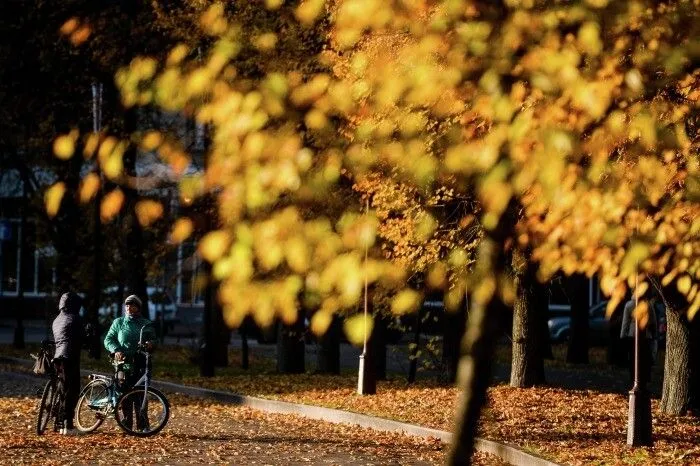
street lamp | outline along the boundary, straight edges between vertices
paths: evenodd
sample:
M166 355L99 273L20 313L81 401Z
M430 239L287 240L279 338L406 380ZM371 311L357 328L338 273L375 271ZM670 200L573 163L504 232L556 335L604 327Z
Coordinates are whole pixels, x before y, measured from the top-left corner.
M651 410L651 402L647 386L647 376L640 382L640 349L641 341L639 319L637 314L638 302L637 285L638 277L635 278L635 306L634 310L635 326L634 351L634 383L629 395L629 404L627 434L627 445L633 447L653 445L652 433ZM644 364L647 366L651 362L645 357ZM647 371L648 367L644 367L643 370Z
M370 346L368 352L368 334L367 330L368 308L368 283L367 272L368 244L365 244L365 256L364 261L365 265L364 288L364 336L363 351L359 358L358 382L357 393L361 395L376 394L376 385L375 368L372 348ZM369 199L366 200L366 214L369 210Z

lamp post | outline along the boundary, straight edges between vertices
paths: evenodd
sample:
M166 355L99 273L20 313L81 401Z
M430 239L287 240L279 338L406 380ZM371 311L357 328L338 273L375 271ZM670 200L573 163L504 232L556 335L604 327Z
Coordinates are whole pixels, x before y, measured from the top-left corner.
M637 286L638 276L635 279L635 308L634 312L635 324L634 353L634 383L629 395L629 404L627 434L627 445L632 447L645 446L650 446L653 444L652 433L651 410L651 403L649 393L647 387L647 376L640 382L640 351L642 342L640 332L639 319L637 313L638 303ZM645 356L643 370L647 371L649 362ZM648 341L643 344L648 345Z
M371 346L368 348L367 320L368 318L368 282L367 273L368 243L365 246L365 256L364 261L365 265L364 288L364 336L363 351L359 358L358 382L357 393L361 395L376 394L376 382L374 362ZM366 200L366 213L368 213L369 207L369 199Z

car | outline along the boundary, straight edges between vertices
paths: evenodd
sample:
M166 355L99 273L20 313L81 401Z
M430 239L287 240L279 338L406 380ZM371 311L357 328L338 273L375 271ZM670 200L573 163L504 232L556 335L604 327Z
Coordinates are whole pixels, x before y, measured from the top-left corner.
M589 310L589 341L593 343L605 343L609 338L611 331L618 334L621 323L622 315L616 315L612 316L612 322L606 317L606 312L608 301L603 301L592 306ZM548 320L549 333L551 341L556 342L568 341L571 329L570 316L570 311L558 311L555 315L553 312ZM666 331L666 314L664 305L658 305L655 307L657 320L658 337L661 342L665 341Z
M178 321L177 314L177 308L174 300L168 292L164 289L152 286L147 287L148 299L148 312L143 312L143 316L157 323L161 315L166 327L171 327ZM98 310L98 316L102 325L109 325L113 319L122 314L123 300L132 293L128 289L124 288L121 298L118 295L118 287L114 286L103 289L102 304Z
M606 318L606 313L607 301L603 301L589 308L589 340L592 342L601 342L607 340L608 336L608 321ZM561 311L557 314L553 314L548 320L549 333L551 341L556 342L563 342L569 340L571 329L571 321L570 311Z

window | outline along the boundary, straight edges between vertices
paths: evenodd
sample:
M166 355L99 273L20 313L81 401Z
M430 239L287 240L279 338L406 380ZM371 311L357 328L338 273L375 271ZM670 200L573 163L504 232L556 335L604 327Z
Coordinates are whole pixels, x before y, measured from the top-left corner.
M18 242L19 234L19 223L10 219L10 225L11 235L10 240L0 241L0 256L2 257L0 274L1 276L1 291L4 293L16 293L18 288L19 274L19 266L18 259L19 247Z
M9 219L11 230L11 239L0 242L0 293L12 295L17 294L20 290L26 294L41 294L50 293L53 287L54 277L54 272L52 264L52 259L56 251L50 246L41 248L37 247L37 236L36 225L32 221L25 222L25 231L23 232L18 219ZM24 250L21 249L20 240L24 236Z

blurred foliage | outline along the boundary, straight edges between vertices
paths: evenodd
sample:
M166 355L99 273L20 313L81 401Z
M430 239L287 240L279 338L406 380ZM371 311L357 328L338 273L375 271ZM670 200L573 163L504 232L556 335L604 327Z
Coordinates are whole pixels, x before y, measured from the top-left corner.
M365 282L396 287L413 271L426 272L430 286L449 290L446 301L456 307L469 284L477 302L487 302L497 293L507 303L515 296L498 251L515 247L530 248L543 280L558 272L598 274L612 310L638 278L644 289L647 275L662 277L687 297L691 318L700 306L700 161L698 156L699 0L609 2L605 0L565 2L539 0L495 2L459 0L341 0L308 2L225 2L209 6L198 21L203 33L156 56L136 58L115 75L124 104L180 112L210 129L211 143L202 171L188 171L189 156L166 139L149 132L138 141L143 149L156 153L178 178L183 204L206 195L216 199L220 223L200 241L199 253L212 264L228 325L238 326L247 314L264 326L276 319L293 322L302 295L307 306L328 313L352 311L361 299ZM319 207L350 182L373 207L366 212L356 200L346 199L344 215L329 216ZM99 164L112 180L120 181L121 142L103 140L97 151ZM414 309L413 297L399 292L392 306L397 313ZM466 206L440 218L431 207L456 200ZM61 135L54 146L58 157L71 157L71 142ZM187 223L178 223L170 238L182 241L188 234ZM481 252L467 282L466 274L481 236ZM101 32L96 24L84 40L88 43ZM327 319L317 318L313 325L320 331ZM79 29L66 27L71 41Z

